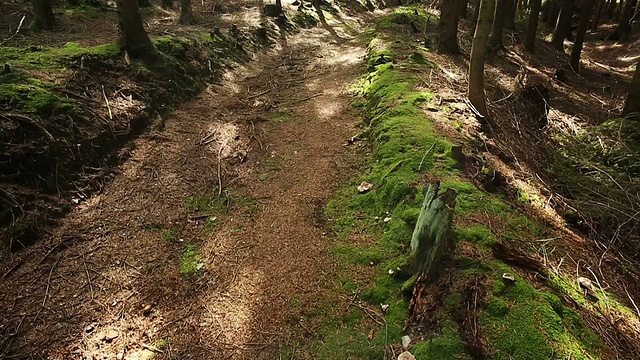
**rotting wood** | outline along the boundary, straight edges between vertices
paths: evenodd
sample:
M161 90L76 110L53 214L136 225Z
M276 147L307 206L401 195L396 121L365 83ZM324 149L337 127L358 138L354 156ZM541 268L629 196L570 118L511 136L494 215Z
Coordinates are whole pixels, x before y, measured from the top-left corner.
M439 195L440 185L438 182L427 186L425 192L425 196L420 213L411 240L411 248L410 261L414 274L414 280L428 280L436 275L439 267L442 261L454 246L451 226L457 193L452 189L448 189L443 193Z

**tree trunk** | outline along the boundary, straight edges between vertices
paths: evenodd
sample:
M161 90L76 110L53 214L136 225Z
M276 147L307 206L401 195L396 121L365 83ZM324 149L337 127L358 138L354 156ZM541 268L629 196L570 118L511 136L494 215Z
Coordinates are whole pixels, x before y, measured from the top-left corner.
M557 23L558 18L560 10L560 5L559 0L551 0L548 6L548 13L545 20L547 27L551 29L554 29Z
M610 19L613 17L613 13L616 5L616 1L614 0L610 0L607 2L606 13L608 18Z
M570 60L570 64L572 68L577 74L581 71L579 66L581 53L583 46L585 36L593 10L594 0L582 0L582 10L580 18L580 22L577 30L577 34L571 54Z
M173 0L162 0L162 8L167 9L173 9Z
M627 40L631 34L632 30L631 22L634 12L635 7L637 4L637 0L627 0L624 5L620 19L619 23L615 30L608 38L610 40Z
M622 11L623 8L628 1L621 0L618 2L614 3L614 5L613 18L619 20L621 19Z
M504 21L504 27L511 30L515 30L515 21L517 8L516 4L516 0L505 0L506 12L505 10Z
M606 0L598 0L597 5L595 12L594 18L591 24L591 29L592 31L596 31L598 27L601 15L602 15L604 8L606 4Z
M640 62L636 65L636 69L634 75L629 87L628 96L626 100L623 112L623 116L637 120L640 120Z
M181 12L179 20L179 23L184 24L191 24L195 23L195 18L192 11L192 5L191 0L180 0L181 8Z
M137 0L138 5L140 8L143 7L150 7L152 6L150 2L150 0Z
M439 196L439 183L426 185L425 196L422 206L411 240L410 262L415 279L429 280L436 276L442 260L452 253L454 245L454 240L451 227L457 193L453 189L449 189Z
M481 0L476 0L474 10L471 22L473 29L474 33L477 24L480 8L480 4ZM473 33L472 36L474 35Z
M49 30L53 28L55 24L55 18L52 10L51 1L49 0L32 0L32 11L34 18L34 27L38 29L44 29Z
M468 17L468 6L469 0L461 0L460 3L460 12L459 14L460 18L467 19Z
M478 20L476 26L471 53L469 73L468 92L468 97L470 101L482 116L488 116L484 92L484 66L486 55L487 47L495 10L495 0L481 0Z
M563 52L564 50L564 41L570 33L571 29L571 22L574 10L575 0L563 0L562 5L553 36L551 43L556 50Z
M120 32L119 44L122 50L127 52L129 56L134 58L153 57L157 52L150 40L144 28L142 20L136 0L117 0L118 19Z
M503 38L503 31L504 21L506 10L506 5L507 0L495 0L496 4L495 11L490 40L490 43L493 51L496 51L504 49Z
M460 12L460 0L447 0L441 2L440 13L441 13L437 29L437 47L439 52L450 54L459 54L460 52L457 39L459 16Z
M535 45L538 26L538 22L540 13L541 4L541 0L531 0L531 10L529 18L527 31L525 41L525 48L527 51L532 53L535 52Z

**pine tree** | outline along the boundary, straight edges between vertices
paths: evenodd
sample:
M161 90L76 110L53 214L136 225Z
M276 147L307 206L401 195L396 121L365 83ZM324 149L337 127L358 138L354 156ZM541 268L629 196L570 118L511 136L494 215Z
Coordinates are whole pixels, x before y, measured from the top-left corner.
M479 13L475 31L471 53L469 72L468 93L468 97L470 101L480 114L487 116L487 110L484 92L484 67L488 43L494 16L495 8L495 0L481 0Z

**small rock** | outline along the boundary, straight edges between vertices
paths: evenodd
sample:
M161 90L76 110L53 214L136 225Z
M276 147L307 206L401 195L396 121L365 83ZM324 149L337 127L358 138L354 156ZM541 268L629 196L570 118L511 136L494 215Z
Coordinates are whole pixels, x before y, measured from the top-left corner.
M373 184L367 182L363 182L358 186L357 190L358 188L359 193L363 194L368 192L373 188Z
M103 340L107 342L110 342L114 340L120 336L116 330L110 330L106 332L103 337Z
M90 324L85 327L85 331L86 333L90 333L95 329L96 325L94 324Z
M593 296L595 293L595 288L591 280L587 278L583 277L579 277L578 280L579 286L589 295Z
M405 351L398 356L398 360L415 360L415 358L410 352L406 351Z
M515 282L515 277L511 274L507 273L503 273L502 278L511 282Z
M372 260L369 264L370 266L374 266L374 262Z
M267 180L268 176L268 174L267 173L263 173L258 175L258 179L261 181L263 181Z
M381 309L383 313L386 313L390 305L388 304L379 304L381 305Z
M385 217L383 220L384 223L387 223L391 221L393 219L390 217Z
M392 269L389 269L388 271L389 275L392 275L396 272Z
M411 343L411 339L410 336L406 335L402 337L402 343L403 349L407 349Z

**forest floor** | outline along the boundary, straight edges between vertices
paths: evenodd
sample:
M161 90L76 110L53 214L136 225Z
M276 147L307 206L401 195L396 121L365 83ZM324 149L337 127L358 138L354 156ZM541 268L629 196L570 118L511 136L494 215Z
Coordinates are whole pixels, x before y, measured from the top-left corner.
M101 193L75 208L41 244L44 253L32 253L2 284L2 310L15 325L12 357L46 354L52 359L77 358L111 358L122 352L126 358L134 358L170 339L166 358L240 358L271 359L282 347L294 345L292 335L313 325L296 316L296 309L317 307L324 281L331 281L331 262L325 252L332 236L323 228L322 213L325 202L350 173L348 140L355 134L358 116L350 112L347 88L361 73L365 49L361 40L318 27L292 36L246 65L225 74L223 84L210 86L201 95L167 115L163 132L146 135L135 141L131 156Z
M411 328L417 359L524 358L631 358L640 351L640 323L636 315L638 267L624 255L595 244L562 220L554 200L563 195L545 169L555 160L545 146L554 142L550 133L600 124L619 109L638 42L628 48L604 45L591 33L585 48L583 77L567 71L564 81L555 78L565 60L541 41L537 56L526 57L516 41L505 43L510 50L487 61L487 91L497 132L487 138L464 101L467 60L436 54L423 47L424 35L411 28L430 29L434 24L424 9L401 8L351 17L342 12L327 15L328 21L295 33L282 33L276 44L224 73L221 83L207 86L200 94L163 116L163 125L134 139L112 180L74 208L36 244L11 254L0 272L0 336L0 358L101 359L306 359L397 358L409 303L400 295L403 282L397 278L419 205L418 189L435 179L459 192L454 226L460 247L444 269L444 277L425 291ZM153 38L202 32L215 22L222 27L259 25L261 15L253 3L205 5L195 4L201 24L186 28L173 23L176 14L155 8L147 21ZM116 35L114 13L67 23L65 11L61 35L38 40L51 47L74 41L90 46L112 42ZM523 105L519 85L543 82L551 91L550 127L540 132L531 111ZM586 301L575 281L577 276L596 277L600 302ZM354 189L362 180L374 183L374 190L362 195ZM463 144L464 159L453 160L451 144ZM15 37L11 46L32 46L30 37ZM502 285L504 272L516 276L516 286ZM498 242L510 250L497 255L491 248ZM95 37L82 33L95 21ZM208 15L217 11L232 14L222 19ZM463 36L462 48L468 53L468 36Z

